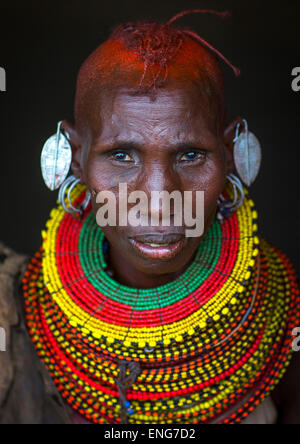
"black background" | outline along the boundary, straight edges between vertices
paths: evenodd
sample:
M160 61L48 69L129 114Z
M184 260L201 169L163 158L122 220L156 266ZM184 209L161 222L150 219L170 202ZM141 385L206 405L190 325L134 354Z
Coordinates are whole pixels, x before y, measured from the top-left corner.
M299 204L299 123L300 93L293 92L291 86L293 68L300 65L300 46L299 33L300 1L271 1L211 0L135 1L96 0L52 2L33 1L21 2L10 1L8 8L2 0L0 15L0 65L7 70L7 91L0 93L1 192L0 215L0 239L18 251L32 254L40 245L40 232L57 197L57 193L48 191L44 185L40 173L40 151L45 140L56 131L57 121L67 118L72 121L76 75L82 62L108 36L111 29L120 23L140 19L151 19L165 21L180 11L191 8L228 9L232 11L232 17L224 21L216 17L195 15L183 18L179 23L191 27L218 49L243 71L238 80L224 63L228 108L232 118L239 115L247 119L250 128L261 141L263 149L263 162L261 174L250 190L259 211L261 234L288 254L300 273L298 208Z

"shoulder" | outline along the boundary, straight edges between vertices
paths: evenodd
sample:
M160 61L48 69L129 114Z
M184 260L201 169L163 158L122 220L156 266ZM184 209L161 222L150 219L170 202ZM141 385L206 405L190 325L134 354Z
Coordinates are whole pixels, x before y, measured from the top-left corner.
M15 296L16 288L20 285L22 276L25 270L27 262L27 257L23 255L15 253L15 252L0 242L0 327L5 330L6 336L6 342L10 342L10 327L18 324L19 320L18 305Z
M262 236L259 236L260 252L268 266L272 271L276 270L277 274L280 275L287 284L292 286L294 290L295 288L299 289L299 281L294 265L291 260L288 256L283 250L279 248Z
M8 391L13 382L14 374L14 354L12 344L12 331L13 327L18 325L20 321L20 317L17 304L15 297L15 292L21 278L22 273L25 268L27 260L25 256L18 254L0 242L0 331L1 335L0 352L0 365L1 369L0 376L0 411L2 406L8 395Z
M31 424L54 423L67 423L68 419L64 411L62 403L47 371L37 356L26 329L21 286L22 279L28 263L28 258L6 247L0 241L0 330L2 342L0 352L0 424Z
M300 366L300 339L295 338L294 332L300 331L300 301L299 280L293 264L289 257L283 251L261 237L260 239L261 251L264 258L269 264L271 273L277 273L280 279L280 284L277 288L278 295L284 291L286 295L285 298L287 316L289 322L283 327L286 329L287 339L290 344L290 352L293 353L289 364L281 381L272 393L272 397L278 407L279 413L279 422L285 424L300 424L300 384L299 380ZM297 348L292 346L296 343Z
M18 280L20 283L20 279L25 270L26 265L28 260L27 256L15 252L0 241L0 308L5 309L3 308L8 307L12 308L13 304L13 298L9 297ZM2 314L0 309L0 316ZM9 312L4 314L10 314Z
M15 296L16 288L20 285L22 276L25 270L27 262L27 257L23 255L15 253L15 252L0 242L0 327L6 330L6 341L9 342L10 326L17 325L19 321L18 306Z

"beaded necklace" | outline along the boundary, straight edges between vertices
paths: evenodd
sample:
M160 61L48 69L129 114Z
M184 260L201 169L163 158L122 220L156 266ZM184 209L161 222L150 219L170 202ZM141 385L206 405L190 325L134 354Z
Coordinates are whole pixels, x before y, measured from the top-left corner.
M246 193L246 198L238 211L222 223L216 219L202 241L192 264L181 276L171 283L152 289L134 289L118 284L107 272L104 234L97 225L90 207L82 220L75 219L59 206L51 211L50 218L42 234L43 244L30 263L24 277L23 286L28 329L38 354L47 367L58 390L72 408L94 423L176 424L219 423L238 423L250 414L271 392L281 379L292 357L292 329L299 324L299 291L294 270L287 257L258 236L257 215L253 202ZM72 194L72 202L77 205L84 200L85 188L79 184Z

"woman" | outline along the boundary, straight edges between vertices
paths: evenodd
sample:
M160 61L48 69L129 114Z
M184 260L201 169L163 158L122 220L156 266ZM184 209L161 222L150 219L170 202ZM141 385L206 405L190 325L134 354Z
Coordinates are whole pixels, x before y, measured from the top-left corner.
M173 24L183 13L164 24L142 23L122 25L83 64L78 77L75 105L75 125L65 121L58 125L57 135L46 143L42 156L42 169L46 184L52 189L60 188L58 208L53 209L44 231L42 246L24 272L22 291L26 316L26 329L18 296L14 305L6 287L1 296L1 323L8 333L8 353L0 355L4 360L0 388L0 422L150 424L252 423L299 422L300 395L296 377L299 367L299 355L292 356L293 329L299 325L299 291L295 274L288 258L258 235L257 211L241 181L250 186L257 174L260 162L260 144L248 129L247 122L239 117L229 124L227 119L222 72L214 52L238 72L222 55L191 30L181 30ZM175 224L178 209L172 204L169 225L122 224L120 214L115 224L99 227L97 216L107 202L99 198L101 191L109 192L119 209L124 203L124 196L119 194L119 184L127 184L128 193L138 192L149 197L152 192L204 192L203 234L188 238L185 223ZM8 276L22 275L24 260L5 249L3 271ZM146 216L160 219L164 216L162 205L151 206ZM199 214L194 201L191 215ZM73 175L66 179L70 165ZM141 221L145 215L141 212L136 217ZM133 209L133 199L126 210Z

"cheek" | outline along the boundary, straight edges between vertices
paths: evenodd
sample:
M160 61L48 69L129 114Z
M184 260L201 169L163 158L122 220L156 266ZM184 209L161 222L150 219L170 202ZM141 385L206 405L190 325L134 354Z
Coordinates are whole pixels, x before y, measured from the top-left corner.
M94 214L96 219L97 212L105 202L102 204L96 202L97 197L98 193L106 191L113 192L116 196L116 189L118 184L116 179L111 173L105 165L94 159L89 158L86 165L84 172L85 183L87 187L92 193L92 197L91 201ZM105 231L104 226L101 230Z
M205 220L208 221L214 216L218 199L224 188L226 181L226 174L225 167L222 161L218 162L212 162L204 168L200 168L194 171L192 175L191 171L188 178L185 181L184 190L200 191L204 191L204 211ZM196 213L196 204L194 201L193 208L194 216Z
M120 183L124 183L128 184L128 187L134 187L135 182L137 177L137 172L131 169L127 168L119 168L115 166L109 161L101 158L95 154L91 153L88 158L85 165L84 172L84 177L85 183L89 189L93 189L98 192L103 191L114 191L118 187Z
M116 226L106 227L101 226L101 228L107 237L112 241L112 236L118 234L122 235L122 231L126 231L126 227L119 226L119 209L124 207L124 202L127 196L120 195L120 184L126 183L127 187L127 193L129 194L132 188L125 178L112 173L111 168L94 164L87 170L86 183L87 187L92 191L92 208L96 219L97 214L101 207L105 206L105 211L108 211L110 215L115 214L116 218ZM102 196L102 202L96 202L98 194L105 192ZM110 193L105 196L106 192ZM105 217L107 219L107 212ZM111 192L113 196L110 195Z
M110 192L118 183L118 178L116 175L112 175L111 171L106 165L96 161L88 161L85 173L85 178L86 184L89 189L93 189L97 192L109 190Z
M224 188L226 180L226 176L225 167L219 167L217 164L215 167L207 177L207 180L205 186L205 198L207 205L215 207L218 199Z

